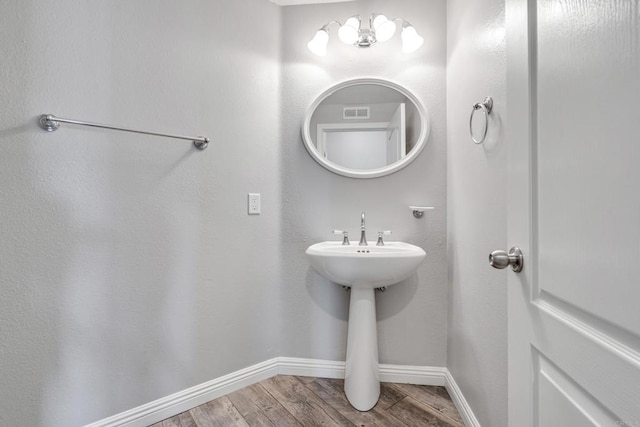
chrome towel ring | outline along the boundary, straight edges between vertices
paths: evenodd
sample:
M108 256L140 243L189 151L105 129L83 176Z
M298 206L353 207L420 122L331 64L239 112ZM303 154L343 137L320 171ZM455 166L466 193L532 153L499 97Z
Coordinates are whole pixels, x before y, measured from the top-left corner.
M493 101L491 97L486 97L482 103L477 103L473 105L471 114L469 122L469 128L472 141L476 144L480 144L483 143L487 135L488 128L489 124L489 114L491 113L493 105ZM480 140L475 138L473 134L473 130L472 126L474 114L479 109L483 110L485 122L483 134Z

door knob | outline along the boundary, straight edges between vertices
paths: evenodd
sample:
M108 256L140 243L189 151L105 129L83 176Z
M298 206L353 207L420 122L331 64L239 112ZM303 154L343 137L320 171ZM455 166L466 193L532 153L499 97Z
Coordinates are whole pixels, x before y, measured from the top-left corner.
M512 247L508 253L502 250L495 250L489 254L489 261L491 266L497 269L503 269L511 265L513 272L518 272L522 271L524 262L523 257L522 251L517 247Z

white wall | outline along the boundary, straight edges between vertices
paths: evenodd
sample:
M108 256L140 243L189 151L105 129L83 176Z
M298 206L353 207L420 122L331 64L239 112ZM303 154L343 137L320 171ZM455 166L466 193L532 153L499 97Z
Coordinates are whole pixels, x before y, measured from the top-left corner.
M281 317L278 289L281 284L279 248L280 243L279 56L279 7L264 0L229 0L176 2L165 0L28 1L4 0L0 17L0 243L0 426L73 426L97 420L281 354ZM210 136L213 144L202 153L188 142L66 125L51 135L38 128L34 119L42 113L169 132ZM262 192L262 216L246 216L246 193Z
M426 249L427 259L415 277L377 296L380 363L444 366L446 362L447 281L445 240L446 218L446 154L445 103L446 21L445 1L402 0L398 1L366 1L287 7L283 9L282 60L282 183L283 263L282 300L288 314L283 331L287 338L283 345L285 356L345 360L348 294L312 271L303 252L311 243L340 238L331 234L332 229L347 229L354 241L359 239L360 211L367 212L368 239L374 239L378 230L393 230L392 239L409 241ZM427 146L418 158L406 168L390 176L365 180L342 177L325 170L310 157L301 141L300 128L304 115L314 98L336 83L357 77L375 77L389 79L413 91L426 107L431 117L431 132ZM306 44L320 27L331 20L343 21L356 13L367 18L372 11L408 18L425 39L425 47L411 55L401 54L399 33L391 41L366 49L357 49L339 42L334 25L331 30L327 57L317 57L307 50ZM412 204L424 204L437 207L420 220L414 218L407 206Z
M506 238L506 158L507 142L503 137L503 126L506 119L505 89L506 85L504 26L504 0L448 0L447 7L448 60L447 65L447 123L448 145L447 153L448 257L450 290L447 365L482 426L507 426L507 315L506 272L489 268L487 257L493 249L508 249ZM482 145L475 145L470 139L468 125L472 105L483 100L487 96L493 96L494 104L487 141Z

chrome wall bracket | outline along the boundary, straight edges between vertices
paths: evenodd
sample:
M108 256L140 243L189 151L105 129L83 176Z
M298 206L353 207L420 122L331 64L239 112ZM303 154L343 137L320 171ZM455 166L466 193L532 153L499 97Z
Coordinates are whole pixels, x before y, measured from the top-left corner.
M40 127L46 131L51 132L55 131L55 130L59 129L60 125L60 123L59 122L55 120L55 117L51 115L46 115L44 114L40 116L39 121Z

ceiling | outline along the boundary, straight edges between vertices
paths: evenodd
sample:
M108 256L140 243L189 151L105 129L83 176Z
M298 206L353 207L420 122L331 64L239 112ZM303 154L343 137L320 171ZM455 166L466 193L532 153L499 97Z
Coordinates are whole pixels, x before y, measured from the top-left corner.
M297 5L308 4L314 4L333 3L346 2L355 0L268 0L274 3L283 6Z

